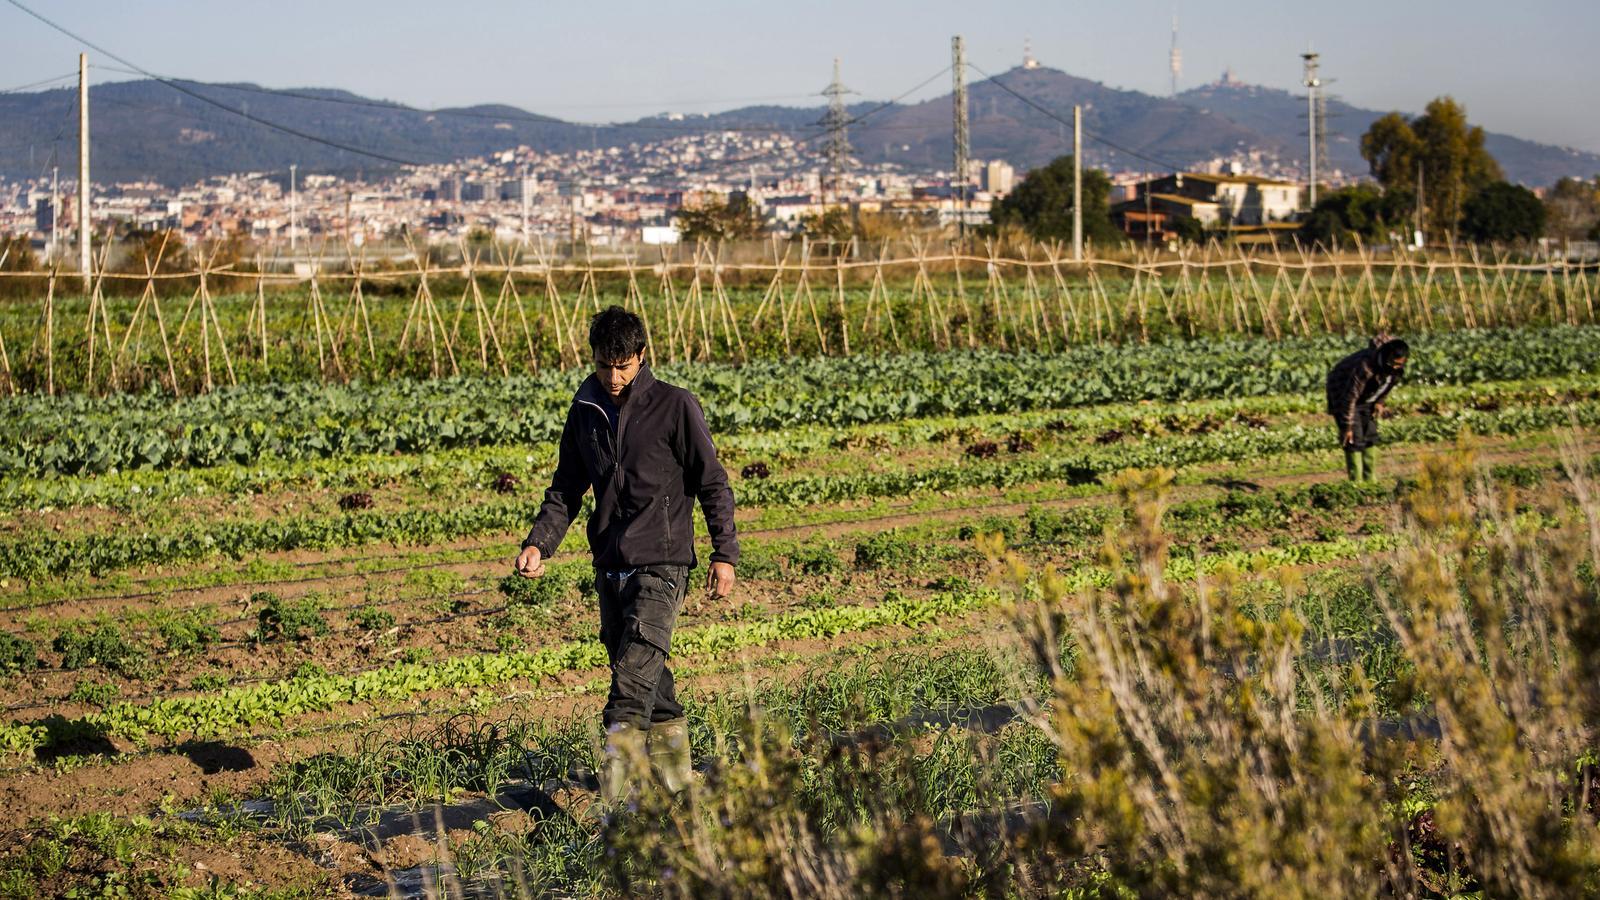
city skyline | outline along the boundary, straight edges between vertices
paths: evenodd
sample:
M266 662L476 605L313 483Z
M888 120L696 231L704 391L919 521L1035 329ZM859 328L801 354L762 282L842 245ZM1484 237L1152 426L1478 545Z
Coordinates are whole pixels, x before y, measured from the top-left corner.
M1450 94L1466 106L1473 123L1529 139L1600 152L1600 117L1583 113L1597 106L1568 69L1600 30L1600 12L1575 0L1554 0L1511 12L1485 1L1391 5L1357 1L1334 9L1288 10L1252 0L1228 4L1088 3L1074 9L1041 0L995 4L980 16L954 4L877 3L869 14L827 1L801 16L717 0L686 8L625 4L594 31L586 8L539 9L503 2L478 4L470 17L442 18L433 6L417 3L321 5L288 1L241 32L237 10L180 0L159 10L91 0L80 3L31 6L40 14L156 74L207 81L246 81L279 88L336 88L425 108L502 102L571 121L625 121L662 112L711 112L751 105L819 106L833 56L843 58L843 81L867 101L894 98L948 64L950 34L964 34L971 61L995 74L1021 62L1025 40L1042 64L1118 87L1166 95L1172 14L1178 14L1183 67L1179 90L1214 81L1227 68L1245 82L1299 91L1299 57L1308 43L1320 53L1334 93L1356 105L1414 113L1435 96ZM0 4L0 90L68 74L82 46L11 4ZM948 92L948 79L937 79L903 99L914 102ZM110 71L116 61L100 59L99 81L136 77ZM589 41L565 38L588 29Z

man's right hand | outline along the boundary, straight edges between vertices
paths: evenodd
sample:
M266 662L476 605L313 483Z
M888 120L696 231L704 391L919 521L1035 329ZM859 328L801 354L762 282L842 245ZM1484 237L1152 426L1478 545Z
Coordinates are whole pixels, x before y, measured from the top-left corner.
M1344 430L1342 437L1342 442L1344 446L1350 446L1354 441L1353 429L1348 428Z
M514 562L514 570L523 577L530 578L543 576L545 568L541 552L537 547L530 546L523 549Z

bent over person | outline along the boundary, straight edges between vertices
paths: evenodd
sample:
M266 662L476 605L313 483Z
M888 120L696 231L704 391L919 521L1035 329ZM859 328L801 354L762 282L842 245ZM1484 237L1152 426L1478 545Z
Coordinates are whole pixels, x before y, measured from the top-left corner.
M1326 384L1328 412L1333 416L1345 457L1347 475L1351 481L1375 480L1375 449L1378 433L1376 417L1382 413L1384 399L1401 380L1408 358L1409 348L1405 341L1379 335L1365 348L1342 359L1330 370Z
M630 763L647 755L660 782L674 793L686 787L690 773L689 732L667 663L674 624L696 565L692 505L697 500L704 512L713 549L706 585L708 597L726 597L734 586L739 550L734 521L734 498L699 403L689 391L657 380L643 360L646 338L640 318L613 305L592 317L589 336L595 370L579 386L561 434L557 470L514 568L523 577L538 577L560 544L588 488L594 488L595 504L586 528L599 597L600 635L611 665L611 684L603 715L607 738L597 761L603 801L613 804L627 796L635 776Z

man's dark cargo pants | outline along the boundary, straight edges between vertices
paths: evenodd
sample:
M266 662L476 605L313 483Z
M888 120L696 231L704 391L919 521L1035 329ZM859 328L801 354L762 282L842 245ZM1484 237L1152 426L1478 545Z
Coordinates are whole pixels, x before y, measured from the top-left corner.
M602 719L607 728L625 722L639 728L683 717L683 710L676 697L673 677L666 663L676 616L686 595L689 570L681 566L649 566L628 570L595 572L601 619L600 639L607 652L612 672L610 691Z

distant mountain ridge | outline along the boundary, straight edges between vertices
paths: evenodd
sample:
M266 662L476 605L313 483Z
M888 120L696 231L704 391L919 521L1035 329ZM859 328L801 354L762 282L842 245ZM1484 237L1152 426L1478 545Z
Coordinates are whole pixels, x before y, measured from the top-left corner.
M1071 150L1070 108L1083 105L1086 130L1108 143L1089 140L1085 155L1092 165L1152 172L1259 149L1291 164L1304 158L1304 99L1282 90L1231 83L1202 86L1168 99L1111 87L1049 68L1018 68L969 84L971 157L1007 160L1020 168L1035 167ZM251 85L183 83L186 87L255 116L340 144L411 162L440 163L526 145L544 152L568 152L731 128L770 128L800 137L818 137L823 107L754 106L708 115L649 117L614 126L575 123L502 105L419 110L334 89L270 90ZM293 161L303 171L351 174L389 169L394 165L262 127L153 80L101 84L90 91L95 180L103 182L149 180L175 186L213 175L250 171L282 171ZM12 179L48 175L53 157L69 172L76 165L76 90L0 95L0 175ZM952 97L947 95L907 105L855 104L849 111L862 119L848 133L860 159L870 162L894 162L921 171L949 170ZM1556 147L1501 134L1489 134L1488 145L1510 179L1537 187L1567 175L1588 177L1600 171L1600 154ZM1330 101L1329 163L1348 173L1364 173L1358 137L1380 113Z

